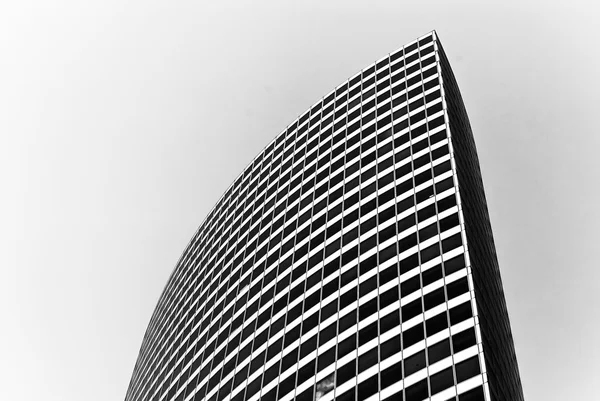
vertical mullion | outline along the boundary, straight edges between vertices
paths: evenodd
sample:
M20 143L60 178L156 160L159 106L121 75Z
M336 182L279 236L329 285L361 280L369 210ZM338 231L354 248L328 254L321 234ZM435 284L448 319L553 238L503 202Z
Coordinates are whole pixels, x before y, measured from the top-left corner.
M306 254L300 258L306 257L306 260L301 263L305 264L304 281L304 289L301 302L302 310L301 319L299 325L300 329L299 338L295 341L298 344L296 352L296 361L297 371L294 373L296 377L295 381L296 385L294 391L295 396L294 399L298 398L297 387L302 384L299 380L298 373L300 369L301 348L302 344L303 331L306 314L306 298L307 284L310 268L310 246L313 232L314 212L314 194L317 175L317 171L320 142L320 125L323 115L323 105L321 100L319 109L315 112L312 111L316 105L311 109L311 114L309 120L306 155L314 149L308 149L309 140L314 139L310 137L311 131L314 127L310 125L314 114L318 119L314 136L317 140L314 148L315 160L311 162L315 167L314 175L306 185L312 180L312 186L307 188L308 198L312 198L307 208L310 212L310 217L308 221L309 233L307 237L306 245L308 249ZM302 192L299 198L300 205L304 194ZM298 213L300 218L301 206Z
M273 389L273 393L268 397L263 393L262 389L268 384L264 382L264 377L266 370L266 363L269 361L268 356L268 352L272 336L271 330L275 313L274 309L272 309L270 318L270 326L266 329L270 331L267 340L267 345L265 351L265 363L263 364L262 381L261 389L259 392L260 398L266 401L273 401L276 399L277 385ZM292 173L292 169L290 166L289 177L287 183L280 187L281 180L278 180L277 189L275 192L275 202L273 210L273 218L277 217L275 214L277 199L277 195L280 189L286 188L289 193L290 181ZM278 265L282 256L282 249L284 237L284 230L283 226L280 235L280 240L277 245L279 249L274 252L278 255L276 264ZM277 274L273 288L272 308L275 306L275 299L277 295L277 283L281 273L276 265ZM281 156L280 169L283 170L284 152L281 152ZM271 232L269 242L274 240L273 232ZM287 207L287 196L283 202ZM281 338L282 344L282 351L283 349L283 333ZM293 146L295 150L296 141L293 141ZM277 376L277 381L279 378L279 373ZM295 136L296 132L294 131L293 135ZM285 211L282 215L285 216ZM285 330L285 326L282 330Z
M289 313L290 295L290 291L287 292L288 300L286 306L284 332L282 336L282 349L281 353L282 357L279 366L278 383L276 389L276 400L281 398L286 394L281 394L281 385L282 383L281 376L283 372L283 359L285 348L285 341L288 334L290 332L289 328L290 318ZM293 275L295 260L295 251L296 245L301 194L300 194L296 200L292 201L292 205L297 201L298 203L296 214L297 215L289 217L294 219L293 224L294 228L292 237L294 242L289 258L291 258L290 268L289 289L290 290L293 283ZM293 173L294 167L296 160L296 152L303 147L307 147L307 142L299 147L297 145L298 137L305 135L308 136L309 126L308 120L304 129L302 130L303 124L298 125L296 139L294 142L294 150L292 158L292 162L290 176L290 181L288 185L290 194L296 189L292 186L294 174ZM305 162L304 156L298 156L298 166L304 166ZM300 192L304 176L303 170L300 174L300 182L298 190ZM286 201L286 211L288 211L290 207L289 198ZM306 119L310 120L310 114ZM306 130L306 134L302 133Z

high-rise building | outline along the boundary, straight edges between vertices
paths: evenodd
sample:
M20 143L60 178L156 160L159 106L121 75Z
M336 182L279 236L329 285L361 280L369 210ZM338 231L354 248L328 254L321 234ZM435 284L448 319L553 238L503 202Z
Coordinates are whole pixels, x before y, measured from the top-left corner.
M189 243L163 291L144 338L125 401L252 400L405 400L513 401L524 400L473 137L459 90L435 31L372 64L328 94L286 128L251 163L222 196Z

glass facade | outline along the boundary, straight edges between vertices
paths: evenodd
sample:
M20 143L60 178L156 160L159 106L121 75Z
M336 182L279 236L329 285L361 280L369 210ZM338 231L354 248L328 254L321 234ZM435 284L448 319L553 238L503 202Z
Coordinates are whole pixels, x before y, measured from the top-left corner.
M457 85L434 31L369 66L328 94L284 130L261 152L228 189L194 235L168 281L148 326L125 401L252 400L519 400L523 398L472 135Z

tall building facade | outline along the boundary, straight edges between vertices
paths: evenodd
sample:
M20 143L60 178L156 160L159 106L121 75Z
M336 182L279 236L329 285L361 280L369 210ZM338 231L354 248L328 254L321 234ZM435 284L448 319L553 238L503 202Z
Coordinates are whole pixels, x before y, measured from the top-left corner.
M164 289L146 332L125 401L319 400L494 401L523 400L520 380L473 137L458 87L435 31L372 64L328 94L279 134L252 162L223 195L191 240Z

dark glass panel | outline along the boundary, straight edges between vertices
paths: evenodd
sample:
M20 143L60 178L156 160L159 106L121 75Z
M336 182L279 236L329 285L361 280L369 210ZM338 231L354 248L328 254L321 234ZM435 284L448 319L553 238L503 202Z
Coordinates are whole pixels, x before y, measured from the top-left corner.
M439 392L448 388L452 387L454 384L453 372L452 367L446 369L431 376L430 381L431 391L431 395L437 394Z
M376 375L358 384L358 396L357 400L362 401L374 394L378 392L378 376Z
M461 254L444 262L444 271L446 276L447 276L465 267L464 254Z
M472 377L480 373L479 358L477 355L473 357L456 365L456 372L457 384Z
M449 338L435 344L428 347L428 360L429 366L451 355L450 343Z
M405 378L412 374L422 369L426 366L425 349L409 357L404 360L404 368Z
M476 337L474 328L470 328L452 336L452 340L453 350L455 354L470 347L476 344Z
M447 285L448 300L452 299L469 291L467 277L464 277L451 283Z
M428 397L428 388L427 379L424 379L408 387L405 391L406 401L421 401Z
M441 265L438 265L423 272L422 271L422 276L423 286L426 286L436 281L441 278L442 278L442 270Z
M356 376L356 361L350 361L343 366L337 369L337 373L336 382L338 386Z
M338 354L337 359L339 359L356 349L356 335L352 335L346 339L342 341L338 344Z
M424 300L425 310L431 309L432 308L443 303L445 300L444 287L441 287L429 293L424 296Z
M336 396L336 401L354 401L355 399L356 393L356 387L355 389L354 387L349 390L337 397Z
M359 356L358 363L358 374L377 364L378 360L378 348L376 347Z
M402 334L403 345L404 349L408 348L410 346L415 344L424 339L423 323L419 323L418 325L409 329L404 331Z
M422 313L423 311L422 309L421 298L419 298L407 304L402 307L402 321L404 322Z
M476 388L464 393L460 395L459 396L459 401L485 401L483 386L480 386Z
M472 317L471 301L466 301L466 302L451 309L450 312L450 321L452 325L456 324L465 320Z
M437 315L431 318L426 321L426 328L427 336L430 336L439 332L444 329L448 328L448 323L446 311L442 313Z
M385 369L381 373L381 388L383 389L388 387L396 383L401 380L403 376L402 373L402 361L400 361Z

